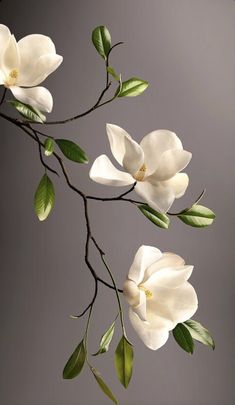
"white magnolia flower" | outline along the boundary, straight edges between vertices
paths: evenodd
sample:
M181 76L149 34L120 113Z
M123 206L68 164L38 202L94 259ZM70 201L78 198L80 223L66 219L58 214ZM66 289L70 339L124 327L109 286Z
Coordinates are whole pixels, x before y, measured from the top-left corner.
M141 246L136 253L134 260L129 271L128 277L124 284L124 294L130 306L129 313L130 320L134 328L146 346L153 350L156 350L165 344L169 336L169 332L179 323L186 321L196 312L198 305L197 295L192 285L187 282L193 270L193 266L186 265L183 259L179 256L173 253L162 253L159 249L149 246Z
M14 35L11 35L10 30L4 25L0 24L0 84L10 89L16 99L37 108L42 111L51 112L53 105L53 101L51 93L45 87L35 87L44 81L49 74L56 70L63 60L62 56L56 54L56 50L54 44L50 38L46 36L38 34L29 35L16 42Z
M114 186L125 186L130 185L136 182L135 191L153 208L161 212L166 212L172 204L175 198L179 198L185 193L189 180L187 174L183 173L177 173L185 168L191 159L191 153L183 150L182 143L175 133L167 130L157 130L150 133L143 138L140 144L136 143L126 131L118 126L111 124L107 124L107 133L112 153L119 164L124 168L126 173L116 169L106 155L99 156L94 162L90 171L90 177L95 181L102 184Z

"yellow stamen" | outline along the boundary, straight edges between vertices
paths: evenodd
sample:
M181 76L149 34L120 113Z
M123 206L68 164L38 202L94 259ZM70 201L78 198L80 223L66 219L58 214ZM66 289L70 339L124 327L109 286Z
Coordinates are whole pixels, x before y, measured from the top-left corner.
M6 88L16 85L17 79L19 75L19 73L18 69L12 69L6 79L4 83L5 87L8 87Z
M145 294L147 299L151 299L153 297L153 293L149 290L145 290Z
M143 164L134 176L133 176L135 180L139 181L143 181L143 179L144 179L147 168L145 164Z
M153 298L153 294L151 290L147 289L144 287L140 285L140 286L139 288L144 291L145 294L147 299L151 299Z

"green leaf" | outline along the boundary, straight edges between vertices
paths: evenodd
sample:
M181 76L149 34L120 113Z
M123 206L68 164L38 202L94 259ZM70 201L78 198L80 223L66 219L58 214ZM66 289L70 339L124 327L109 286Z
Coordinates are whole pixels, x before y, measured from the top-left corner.
M51 138L47 138L44 143L44 153L46 156L50 156L53 152L54 150L54 140Z
M111 343L114 334L115 326L115 322L112 323L112 324L102 336L100 341L99 350L94 354L92 355L95 356L101 354L102 354L108 351L110 343Z
M97 51L100 55L102 57L106 60L106 59L111 47L111 36L106 26L99 26L95 28L92 33L92 41Z
M181 323L179 323L173 330L173 335L176 341L182 349L191 354L193 354L194 347L194 343L192 338L191 335L186 327Z
M133 351L133 347L129 341L128 341L124 335L123 335L116 349L115 354L115 366L117 375L119 380L124 387L127 388L129 384L132 375L133 363L134 352Z
M206 207L200 205L194 204L191 208L183 211L177 215L180 220L184 222L184 223L193 227L197 227L199 228L208 226L212 224L215 218L215 215L213 211Z
M53 184L47 174L44 174L39 184L34 196L34 207L36 214L38 217L40 221L44 221L48 216L54 205L55 199L55 193Z
M134 97L139 95L143 93L149 85L147 81L142 80L138 78L133 77L126 81L122 82L122 86L120 90L120 85L116 93L117 96L120 97Z
M35 122L42 123L47 120L46 119L45 115L42 114L38 109L27 104L24 104L20 102L17 100L12 100L8 102L23 116L23 117L28 119L30 121Z
M73 353L70 357L64 368L63 373L63 378L66 379L72 379L78 376L81 372L83 368L85 362L86 356L86 351L84 345L83 340L82 340L77 347Z
M107 67L107 71L115 80L119 81L120 79L120 77L116 72L113 67L109 66Z
M153 209L146 204L140 204L142 205L138 205L138 207L143 214L153 223L159 227L165 229L166 229L169 227L170 221L167 215L158 212Z
M88 158L85 152L75 143L69 140L63 139L56 139L55 141L58 146L62 152L69 160L79 163L88 163Z
M194 320L191 319L185 322L184 323L185 327L187 328L190 333L192 338L200 342L205 345L210 346L214 351L215 347L215 343L209 331L198 322L197 322Z
M97 382L101 389L107 397L108 397L117 405L118 405L118 403L117 399L116 399L111 391L107 385L101 377L100 373L92 366L90 366L90 368Z

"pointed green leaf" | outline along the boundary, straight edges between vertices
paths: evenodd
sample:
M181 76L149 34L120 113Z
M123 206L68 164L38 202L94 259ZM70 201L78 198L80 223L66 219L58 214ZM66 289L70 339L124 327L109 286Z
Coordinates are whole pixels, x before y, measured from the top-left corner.
M133 367L133 358L134 356L133 347L129 341L127 340L125 336L122 336L122 337L116 349L115 354L115 366L117 375L119 380L124 387L127 388L131 379Z
M200 342L205 345L210 346L214 351L215 347L215 343L209 331L198 322L197 322L194 320L191 319L185 322L184 323L184 324L190 333L192 338Z
M44 153L46 156L50 156L53 152L54 150L54 140L51 138L47 138L44 143Z
M213 211L206 207L200 205L194 204L191 208L183 211L177 215L180 220L184 222L184 223L193 227L197 227L199 228L208 226L212 224L215 218L215 215Z
M55 199L55 193L53 184L47 174L44 174L39 184L34 196L34 207L36 214L38 217L40 221L44 221L48 216L54 205Z
M146 204L140 204L142 205L138 205L138 207L143 214L153 223L159 227L165 229L166 229L169 227L170 221L167 215L158 212L153 209Z
M64 368L63 373L63 378L66 379L72 379L78 376L81 372L85 362L86 356L86 352L83 341L81 341L73 353L70 357Z
M134 97L139 95L143 93L149 85L147 81L142 80L138 78L133 77L126 81L122 82L122 87L120 91L120 85L116 93L117 96L120 97Z
M20 101L16 100L12 100L8 102L23 116L23 117L28 119L30 121L35 122L42 123L46 121L46 119L45 115L41 113L38 109L27 104L21 103Z
M90 368L97 382L101 389L107 397L108 397L117 405L118 405L118 403L117 399L116 399L111 391L107 385L101 377L100 373L92 366L90 366Z
M58 146L62 152L69 160L79 163L88 163L88 158L85 152L75 143L69 140L63 139L56 139L55 141Z
M119 81L120 77L119 76L116 72L113 67L109 66L107 67L107 71L115 80Z
M194 343L192 338L191 335L186 327L181 323L179 323L173 330L173 335L176 341L182 349L191 354L193 354L194 347Z
M102 57L106 60L106 59L111 47L111 36L106 26L99 26L95 28L92 33L92 41L97 51L100 55Z
M108 329L102 336L100 341L99 350L94 354L92 355L95 356L101 354L102 354L108 351L109 347L110 344L114 334L115 326L115 322L113 322L111 326Z

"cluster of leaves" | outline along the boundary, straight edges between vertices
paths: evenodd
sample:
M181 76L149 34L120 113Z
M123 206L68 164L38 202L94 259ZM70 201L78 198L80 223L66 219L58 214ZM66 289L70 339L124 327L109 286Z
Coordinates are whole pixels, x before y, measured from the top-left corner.
M183 323L178 324L173 331L173 335L176 341L182 349L191 354L193 354L194 350L194 340L195 340L205 345L211 347L214 351L215 347L215 343L209 331L198 322L191 319Z
M86 336L78 345L70 357L65 366L63 372L63 379L72 379L77 377L81 372L86 362L96 381L103 392L116 404L119 403L97 369L91 365L87 358L86 341ZM120 340L115 351L115 356L114 360L117 377L122 385L127 388L131 379L132 375L134 353L132 344L128 340L124 334ZM109 349L110 344L114 335L115 327L115 320L101 337L98 351L92 355L97 356L106 353Z
M208 226L212 224L215 218L214 212L208 208L197 204L193 204L192 207L185 209L180 212L176 214L170 214L178 217L181 221L190 226L198 228L203 228ZM153 223L157 226L163 229L168 229L170 223L170 219L166 214L157 212L157 211L150 207L146 204L141 204L137 206L143 214Z

